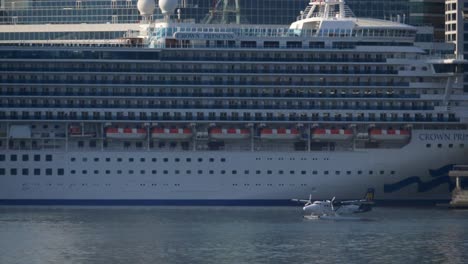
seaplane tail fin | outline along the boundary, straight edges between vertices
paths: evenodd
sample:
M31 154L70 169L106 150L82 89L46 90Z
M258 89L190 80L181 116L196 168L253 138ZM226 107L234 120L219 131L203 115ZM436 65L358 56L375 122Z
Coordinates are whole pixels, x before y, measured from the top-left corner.
M374 200L374 195L375 191L374 188L369 188L366 193L364 199L367 202L373 202Z

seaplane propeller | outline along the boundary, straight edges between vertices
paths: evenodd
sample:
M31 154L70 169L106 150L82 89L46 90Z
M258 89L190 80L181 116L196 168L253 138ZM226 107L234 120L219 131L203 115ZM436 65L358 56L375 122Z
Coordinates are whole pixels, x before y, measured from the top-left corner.
M311 204L312 204L312 199L311 201L312 197L312 193L311 195L310 193L308 201L306 202L305 206L307 206Z
M336 198L337 197L333 197L330 202L331 207L332 211L335 211L334 206L334 202Z

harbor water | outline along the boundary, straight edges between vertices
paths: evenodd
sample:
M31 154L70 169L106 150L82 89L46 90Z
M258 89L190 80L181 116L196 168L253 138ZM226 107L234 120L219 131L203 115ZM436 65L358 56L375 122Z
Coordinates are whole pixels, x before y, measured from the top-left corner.
M0 264L21 263L95 263L104 264L127 263L336 263L466 263L468 259L468 211L454 211L432 208L375 208L372 212L361 215L364 219L357 221L310 220L303 219L301 207L84 207L1 207L0 212Z

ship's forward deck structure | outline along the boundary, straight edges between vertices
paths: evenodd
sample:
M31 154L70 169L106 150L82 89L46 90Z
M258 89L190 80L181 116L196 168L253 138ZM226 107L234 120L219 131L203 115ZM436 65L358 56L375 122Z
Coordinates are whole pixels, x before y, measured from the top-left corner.
M148 21L135 25L67 25L69 31L65 35L63 25L0 26L2 38L0 50L0 202L7 204L195 204L282 203L292 198L313 194L314 198L325 199L338 194L344 199L359 198L365 189L374 188L377 200L420 201L449 199L451 187L448 172L453 164L467 163L468 149L468 97L462 90L462 74L465 61L427 54L413 44L416 32L413 27L389 21L356 18L343 1L312 1L290 27L273 26L192 24L167 15L174 13L170 1L161 6L166 17L163 21ZM144 15L150 13L143 2L140 9Z

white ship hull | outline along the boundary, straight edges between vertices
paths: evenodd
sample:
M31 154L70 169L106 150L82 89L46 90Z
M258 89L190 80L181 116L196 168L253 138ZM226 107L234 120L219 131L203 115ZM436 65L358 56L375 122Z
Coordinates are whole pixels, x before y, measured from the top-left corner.
M461 131L414 131L411 143L400 149L373 149L349 151L311 152L201 152L194 151L178 152L60 152L6 151L6 157L11 154L52 155L54 161L5 162L6 169L18 167L18 175L5 175L0 180L0 200L2 204L85 204L94 203L112 204L235 204L245 202L256 203L283 203L292 198L305 197L311 194L314 199L325 199L335 196L341 199L360 198L367 188L375 188L377 201L427 201L450 199L450 184L447 176L450 165L468 162L468 149L462 145L468 145L468 133ZM22 176L21 171L24 167L32 171L36 168L52 169L54 175L36 176ZM64 168L64 175L55 175L58 168ZM426 144L432 144L429 152Z

